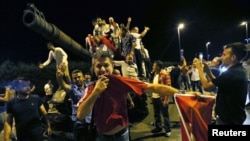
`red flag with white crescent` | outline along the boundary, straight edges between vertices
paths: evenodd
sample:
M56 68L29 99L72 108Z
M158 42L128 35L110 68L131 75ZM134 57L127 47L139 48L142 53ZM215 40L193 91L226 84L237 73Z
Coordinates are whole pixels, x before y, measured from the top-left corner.
M175 94L175 96L174 96L177 108L180 115L181 121L181 127L182 141L208 141L207 130L208 132L208 125L211 124L212 118L212 112L215 101L215 97L213 96L205 96L203 95L199 97L193 95L185 94Z

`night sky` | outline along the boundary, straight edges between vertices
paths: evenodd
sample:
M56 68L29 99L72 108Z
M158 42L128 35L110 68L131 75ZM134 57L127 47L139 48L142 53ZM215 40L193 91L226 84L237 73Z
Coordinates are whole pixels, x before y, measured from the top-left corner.
M191 60L197 53L202 52L206 55L206 43L210 40L209 50L210 58L217 56L222 52L222 46L225 44L238 41L245 42L246 34L246 30L245 26L240 26L241 21L250 21L250 4L249 0L168 0L106 0L108 1L100 0L36 0L1 0L1 24L0 37L0 61L8 60L13 61L19 61L37 63L47 60L48 51L46 44L47 40L40 35L25 26L22 22L23 12L27 7L27 3L34 3L37 8L44 13L46 21L55 25L65 33L82 45L85 44L84 40L88 33L92 33L93 29L91 21L97 17L105 18L107 22L109 16L113 16L116 22L121 23L126 23L128 17L132 17L131 27L138 26L141 32L145 26L149 26L150 30L146 36L142 40L149 52L152 60L160 59L164 61L177 61L179 57L179 53L177 27L180 22L185 23L185 28L180 31L181 44L181 48L184 49L184 54L187 60ZM65 49L69 56L69 60L77 60L80 58L69 50Z

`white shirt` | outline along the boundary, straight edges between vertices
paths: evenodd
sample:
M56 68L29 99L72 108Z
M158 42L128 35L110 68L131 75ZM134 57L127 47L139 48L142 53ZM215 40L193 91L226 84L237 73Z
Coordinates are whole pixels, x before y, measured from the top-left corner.
M50 64L53 59L56 61L56 65L60 65L61 63L65 63L65 65L68 65L68 61L67 60L68 56L65 51L61 48L60 47L56 47L54 52L53 50L52 52L52 49L49 53L48 59L42 64L45 66L46 66Z
M137 66L136 64L132 64L130 65L124 61L114 61L114 65L117 66L121 66L122 76L130 78L135 78L137 79L138 74L137 70Z
M153 79L153 84L158 84L159 80L159 74L156 74ZM160 95L157 93L152 93L152 98L160 98Z
M197 68L193 68L188 72L191 73L192 73L190 80L191 78L191 81L199 81L200 80L199 73Z
M136 39L136 44L135 49L141 49L141 37L139 36L142 36L138 33L131 33Z

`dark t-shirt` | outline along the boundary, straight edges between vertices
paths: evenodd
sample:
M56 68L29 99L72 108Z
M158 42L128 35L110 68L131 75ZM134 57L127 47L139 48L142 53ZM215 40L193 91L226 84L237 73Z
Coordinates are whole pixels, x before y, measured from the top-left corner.
M180 87L181 73L181 71L179 67L175 67L171 70L170 74L171 76L171 85L175 88L179 89Z
M245 106L247 91L247 71L243 68L241 64L236 64L224 72L219 76L216 79L212 80L213 84L217 86L218 87L218 91L216 101L216 106L215 111L218 116L223 120L228 123L233 124L241 124L245 121L246 115L245 110Z
M42 101L40 97L36 95L29 95L29 98L27 99L19 99L16 97L7 102L7 112L8 114L12 114L15 120L15 124L16 128L17 136L21 135L25 135L29 134L30 135L34 135L42 133L42 127L40 117L41 117L40 106L42 105Z

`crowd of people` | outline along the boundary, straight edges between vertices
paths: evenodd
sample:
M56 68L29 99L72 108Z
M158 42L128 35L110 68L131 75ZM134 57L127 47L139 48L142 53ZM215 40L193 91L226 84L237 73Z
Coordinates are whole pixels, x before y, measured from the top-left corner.
M151 71L150 63L150 57L148 51L144 45L142 41L143 38L147 33L150 29L149 27L145 26L143 31L139 33L139 29L138 26L135 26L130 29L130 24L132 20L131 16L128 18L126 26L122 23L120 24L115 21L113 17L109 17L108 20L109 21L107 24L105 19L99 17L94 20L93 21L93 33L88 34L85 41L87 50L92 54L99 50L108 51L109 51L113 54L113 58L116 60L125 60L128 54L133 56L133 61L137 66L138 72L138 76L141 80L142 79L148 78Z
M129 17L126 24L118 24L113 17L109 17L109 23L107 24L104 19L98 17L93 23L93 33L86 36L86 47L92 55L92 67L89 69L93 72L94 77L87 72L77 69L72 70L71 75L68 66L67 53L60 47L55 47L50 41L48 44L49 53L48 60L38 66L41 69L50 64L51 60L56 60L56 76L59 89L65 91L70 98L71 102L71 117L73 129L74 141L90 141L89 127L93 124L96 128L95 141L130 141L129 129L128 102L134 107L134 103L131 99L130 93L140 96L146 93L152 97L152 102L155 127L151 132L155 134L161 132L164 128L166 137L171 137L171 129L168 109L170 98L180 91L198 96L205 94L205 90L215 88L216 102L215 108L216 118L216 124L242 125L246 117L245 108L246 98L248 93L248 77L246 69L243 68L242 61L247 55L247 49L245 44L241 43L226 44L222 54L218 61L228 70L214 76L210 69L211 65L204 60L194 59L192 64L188 65L184 56L181 57L182 63L171 66L164 66L162 61L156 59L152 64L149 56L150 52L144 46L142 39L150 29L146 26L140 34L137 26L130 29L131 18ZM47 127L46 131L49 136L52 132L50 122L47 117L48 113L48 106L46 106L53 95L53 85L49 79L44 87L45 95L43 100L34 95L31 95L32 91L29 81L25 80L17 79L10 86L6 88L5 96L0 100L6 103L6 114L5 109L1 109L0 118L0 129L4 129L4 141L10 141L14 121L17 141L42 141L43 131L41 117L45 121Z

